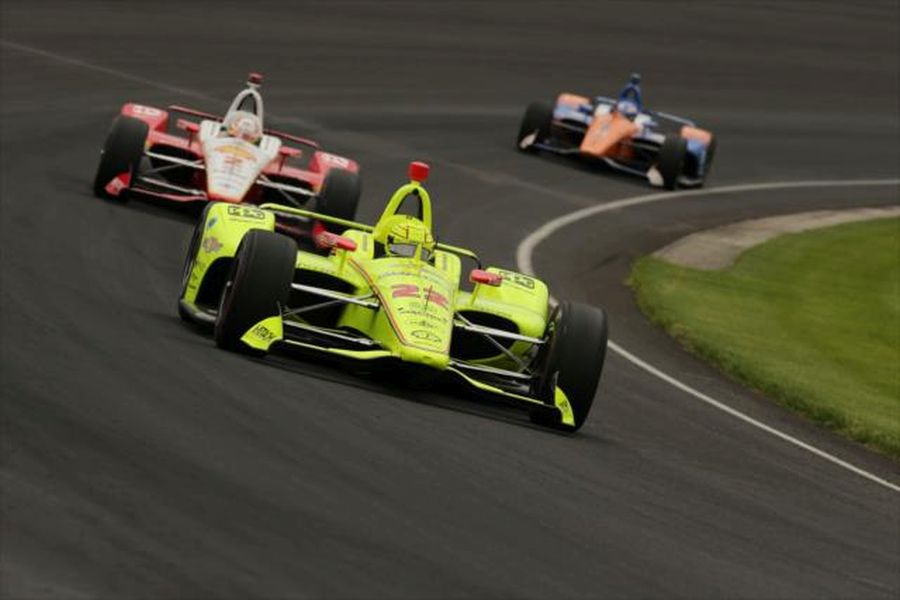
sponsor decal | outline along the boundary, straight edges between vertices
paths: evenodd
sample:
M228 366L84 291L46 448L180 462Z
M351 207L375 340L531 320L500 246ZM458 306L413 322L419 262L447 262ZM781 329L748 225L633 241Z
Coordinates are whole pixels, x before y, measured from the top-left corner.
M555 395L555 404L562 416L564 422L574 422L574 415L570 404L563 394L557 392Z
M216 152L231 155L231 160L235 160L239 161L241 159L253 161L254 155L248 150L236 145L223 145L215 149Z
M429 331L423 330L415 330L411 332L412 336L418 339L430 342L437 343L441 343L441 338L437 335Z
M395 308L396 312L405 316L408 315L429 319L440 323L444 323L448 320L446 316L435 314L425 310L424 303L417 303L416 305L410 306L399 306Z
M345 169L349 167L351 163L347 159L340 156L335 155L323 152L320 152L320 160L331 165Z
M448 302L447 298L443 295L437 292L433 291L433 289L429 288L425 296L426 298L426 304L434 304L443 308L448 308Z
M230 217L234 217L257 220L265 220L265 212L256 208L240 205L229 205L227 208L227 213Z
M154 117L158 117L163 114L161 110L151 107L136 104L131 106L130 110L131 114L137 116Z
M412 297L417 298L419 295L419 289L417 285L411 284L396 284L392 286L392 298Z
M435 329L437 326L433 323L423 318L423 319L411 321L408 323L413 326L416 326L428 329ZM433 315L426 315L433 319L440 318ZM445 321L444 318L440 320Z
M207 253L214 253L219 251L222 247L222 243L215 237L206 237L202 243L203 250Z
M426 291L413 284L394 284L392 287L392 298L402 298L407 297L424 299L426 308L431 303L446 309L449 303L447 297L435 291L430 286Z
M129 186L131 177L130 173L124 173L117 176L108 183L104 188L107 193L113 196L119 196L123 190L124 190Z
M276 340L277 338L276 334L269 329L264 325L261 324L254 327L251 334L257 337L264 342L270 343Z
M224 159L222 163L225 168L224 171L229 174L239 173L240 167L244 164L245 160L242 158L235 156L229 156ZM228 182L222 182L223 187L237 188L236 184Z
M503 277L504 283L508 282L518 287L528 290L533 290L536 284L534 279L523 274L505 270L499 270Z

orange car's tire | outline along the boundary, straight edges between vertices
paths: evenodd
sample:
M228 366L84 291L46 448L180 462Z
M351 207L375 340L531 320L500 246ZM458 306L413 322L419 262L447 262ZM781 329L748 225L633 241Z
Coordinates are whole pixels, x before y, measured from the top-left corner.
M554 107L552 103L537 101L529 104L523 116L520 127L517 139L517 145L521 151L532 151L531 147L522 147L522 143L525 138L532 134L536 134L536 141L543 141L550 137Z
M678 183L678 179L683 173L687 152L687 140L678 135L671 135L666 137L659 151L657 158L657 168L662 178L664 187L671 190L677 189Z
M712 136L708 145L704 162L702 180L703 178L704 183L709 174L710 170L712 166L717 146L717 137Z

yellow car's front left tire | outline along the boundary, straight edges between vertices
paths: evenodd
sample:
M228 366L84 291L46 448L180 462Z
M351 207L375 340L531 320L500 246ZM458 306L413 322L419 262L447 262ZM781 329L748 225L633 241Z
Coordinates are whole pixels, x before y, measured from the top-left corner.
M214 333L216 344L221 348L251 354L259 354L241 342L241 337L253 326L265 318L278 315L289 299L297 250L296 243L290 238L270 231L251 230L243 238L234 260L231 271L221 297Z
M194 228L184 263L181 288L179 298L178 309L179 317L184 321L190 323L195 323L194 319L181 302L184 298L186 294L190 277L199 248L209 211L214 203L207 203L203 210L199 219Z

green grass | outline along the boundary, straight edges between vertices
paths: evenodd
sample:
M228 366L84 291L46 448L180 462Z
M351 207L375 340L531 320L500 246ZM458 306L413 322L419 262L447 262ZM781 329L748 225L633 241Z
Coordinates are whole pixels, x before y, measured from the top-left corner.
M666 329L690 351L710 361L731 376L818 422L900 461L900 219L885 219L842 225L806 233L782 236L745 252L730 270L711 272L679 267L653 257L640 258L635 264L630 281L644 314Z

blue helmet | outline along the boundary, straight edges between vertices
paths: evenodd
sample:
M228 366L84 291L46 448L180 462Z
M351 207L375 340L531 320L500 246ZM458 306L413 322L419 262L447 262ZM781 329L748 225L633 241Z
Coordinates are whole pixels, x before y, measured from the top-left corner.
M641 78L639 73L632 73L628 83L622 90L619 95L616 105L616 110L629 118L633 118L639 114L642 110L642 105L640 85Z

